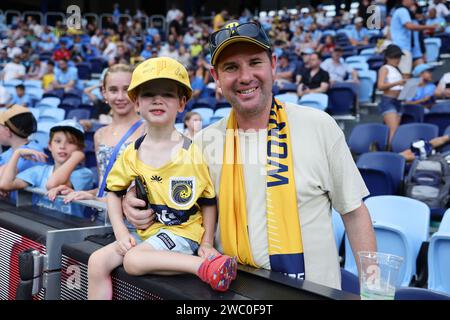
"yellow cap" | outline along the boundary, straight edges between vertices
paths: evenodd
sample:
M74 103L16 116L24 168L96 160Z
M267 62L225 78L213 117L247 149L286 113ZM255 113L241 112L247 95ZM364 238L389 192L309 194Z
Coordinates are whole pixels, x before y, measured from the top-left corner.
M190 84L188 72L184 66L174 59L167 57L157 57L148 59L138 65L133 72L131 82L128 91L129 98L134 102L137 98L137 87L148 81L159 79L168 79L176 81L186 89L187 97L188 101L192 95L192 89Z

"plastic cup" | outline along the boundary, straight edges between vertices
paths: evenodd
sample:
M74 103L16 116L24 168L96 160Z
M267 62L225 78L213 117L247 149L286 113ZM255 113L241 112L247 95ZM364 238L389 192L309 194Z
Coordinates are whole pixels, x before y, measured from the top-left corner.
M371 252L363 251L358 253L361 268L360 287L361 300L393 300L395 295L395 287L399 285L399 272L404 258L391 254L376 252Z

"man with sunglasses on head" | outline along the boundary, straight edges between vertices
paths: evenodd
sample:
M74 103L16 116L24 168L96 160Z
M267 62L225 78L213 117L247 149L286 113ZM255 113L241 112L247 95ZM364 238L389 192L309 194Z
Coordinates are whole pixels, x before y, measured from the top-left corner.
M218 197L219 217L216 241L219 251L238 257L239 263L283 273L289 276L314 282L337 289L341 288L339 261L331 219L331 207L341 213L354 254L359 251L376 251L376 242L369 214L362 200L369 193L356 167L345 141L345 136L332 117L321 111L288 103L284 104L273 97L272 90L276 72L276 57L272 53L270 41L261 26L255 22L239 24L233 21L210 36L211 72L217 84L232 107L231 115L211 125L199 133L194 140L203 150ZM137 210L133 207L144 206L130 191L123 204L128 220L139 228L147 227L153 218L151 210Z

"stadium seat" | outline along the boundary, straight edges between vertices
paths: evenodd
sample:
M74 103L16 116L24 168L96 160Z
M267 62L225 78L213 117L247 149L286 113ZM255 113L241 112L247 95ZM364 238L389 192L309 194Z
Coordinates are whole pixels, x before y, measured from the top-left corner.
M437 103L432 106L430 110L430 112L434 112L438 113L443 112L441 113L450 112L450 101L443 101L438 103Z
M231 107L227 108L223 108L217 109L214 111L213 117L218 117L222 118L224 117L228 117L232 109Z
M45 97L37 103L35 107L40 107L38 106L46 107L50 107L57 108L61 101L59 98L53 97Z
M107 67L107 63L106 62L103 58L99 57L97 58L92 58L88 59L88 60L91 65L91 72L97 74L101 74L106 67Z
M357 167L365 169L374 169L383 171L388 174L391 178L393 188L395 193L399 193L404 179L405 163L405 158L397 153L389 152L368 152L370 153L365 153L360 156L357 161Z
M78 63L77 62L76 67L78 71L78 79L83 80L90 80L91 78L91 67L90 63Z
M358 168L359 171L364 181L366 186L370 193L369 197L373 196L388 195L392 195L396 194L392 181L392 179L388 173L384 171L378 169L366 168Z
M360 290L359 277L354 274L348 271L343 268L341 268L341 287L343 291L349 292L358 295L360 294Z
M352 115L354 110L354 106L356 101L356 94L353 88L350 84L344 83L340 83L338 87L338 84L337 84L328 90L328 105L327 112L333 115Z
M375 71L371 70L358 70L359 86L359 102L362 103L366 103L372 101L377 75Z
M275 95L275 98L278 100L282 103L292 103L297 104L299 99L297 93L292 92L288 92L286 93Z
M429 233L430 213L429 207L425 204L417 200L405 197L395 196L377 196L366 199L365 203L369 211L375 231L377 242L377 250L380 252L391 253L403 257L404 261L400 270L401 286L409 286L416 272L416 261L423 242L427 241ZM346 250L345 269L357 275L356 264L349 243L347 235L345 241Z
M281 94L289 92L296 93L297 91L297 84L293 83L286 83L281 87L279 87L278 94Z
M440 136L444 134L445 130L450 124L450 112L442 113L434 112L430 112L424 115L424 123L428 123L437 125L439 129L439 131L438 135Z
M39 121L42 122L42 121L53 122L55 123L64 120L65 114L65 110L58 108L53 108L47 107L49 108L40 108Z
M218 109L225 108L231 108L231 104L229 102L225 101L218 101L215 105L215 109L213 109L217 111Z
M428 252L428 289L434 290L450 294L450 209L447 209L443 217L437 232L431 236Z
M321 110L325 110L328 106L328 97L326 94L320 93L309 93L311 94L306 94L302 96L298 102L298 104L302 105L303 106L307 106L315 108Z
M403 113L401 119L401 124L414 123L423 122L424 118L424 107L421 105L412 105L406 104L403 109Z
M355 61L351 61L346 63L352 68L357 71L368 71L369 69L369 65L364 61L365 62Z
M427 141L438 136L439 129L436 125L432 124L424 123L411 123L405 124L399 126L395 132L391 143L392 147L392 151L398 153L410 148L412 142L423 139L423 140Z
M434 291L428 289L411 287L397 287L395 293L394 300L450 300L450 295Z
M426 51L426 61L427 63L431 62L435 62L438 61L441 44L441 39L439 38L425 38L424 40Z
M85 109L73 109L67 112L66 119L75 119L73 120L89 119L90 117L90 111Z
M42 99L44 92L42 88L30 87L26 87L26 94L27 94L34 99L38 100L38 101Z
M29 108L30 112L32 113L36 120L37 121L39 121L40 109L36 108Z
M34 140L43 148L48 147L49 139L49 134L48 132L38 131L34 133L33 134L30 138L30 140Z
M37 88L42 89L42 82L43 81L39 80L28 79L23 81L23 85L27 88L28 91L28 88Z
M345 59L345 63L351 63L355 62L366 63L367 59L367 56L356 55L354 56L350 56Z
M369 66L370 71L371 70L373 70L377 72L384 63L384 56L382 55L372 55L368 58L367 63Z
M62 107L62 106L66 106L72 108L78 108L81 104L81 100L82 99L73 97L69 97L62 100L59 106Z
M375 144L377 148L377 151L385 151L387 147L388 142L389 130L387 126L383 124L379 123L366 123L356 125L352 130L349 137L348 144L350 149L354 154L359 155L370 151L370 147Z

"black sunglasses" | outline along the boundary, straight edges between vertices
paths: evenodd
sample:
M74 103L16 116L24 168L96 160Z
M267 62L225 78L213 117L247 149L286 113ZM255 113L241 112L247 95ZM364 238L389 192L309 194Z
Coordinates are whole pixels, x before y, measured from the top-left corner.
M223 42L228 39L234 36L246 36L254 39L270 47L270 41L268 37L264 31L259 23L253 22L248 22L241 24L221 29L211 34L210 39L210 46L211 52L214 52L217 47Z

